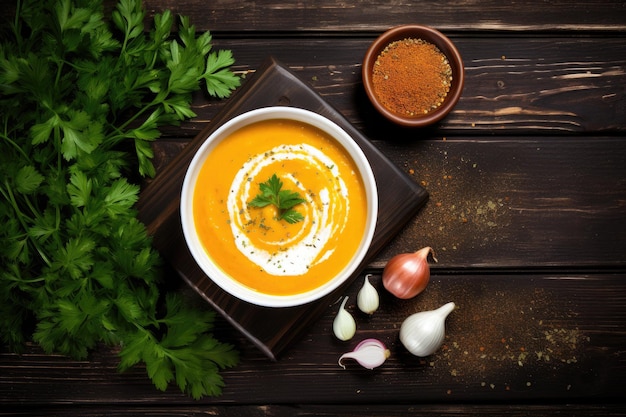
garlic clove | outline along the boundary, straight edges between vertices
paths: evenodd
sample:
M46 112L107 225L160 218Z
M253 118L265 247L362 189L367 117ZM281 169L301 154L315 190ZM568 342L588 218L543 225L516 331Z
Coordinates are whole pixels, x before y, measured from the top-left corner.
M379 296L377 291L374 287L369 281L370 274L367 274L364 279L364 283L362 287L359 291L357 295L357 305L361 311L367 314L372 314L378 309L379 305Z
M362 366L367 369L373 369L382 365L390 355L390 350L380 341L376 339L365 339L356 346L352 352L345 353L339 358L338 363L342 368L346 368L342 361L345 359L354 359Z
M423 357L433 354L441 345L445 337L445 321L448 316L455 308L455 304L450 302L435 310L416 313L405 319L401 325L399 338L402 343L409 352L416 356Z
M356 323L354 319L350 313L345 309L345 305L348 299L347 295L343 301L335 318L333 322L333 331L335 335L339 340L346 341L352 338L356 331Z

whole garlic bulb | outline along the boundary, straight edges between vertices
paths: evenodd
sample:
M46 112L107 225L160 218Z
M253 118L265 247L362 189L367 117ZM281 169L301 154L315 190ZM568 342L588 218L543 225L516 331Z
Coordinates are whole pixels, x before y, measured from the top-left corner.
M420 312L414 314L405 319L401 326L399 338L401 342L409 352L418 357L425 357L434 353L442 345L445 335L445 321L448 315L454 310L455 305L452 301L435 310Z

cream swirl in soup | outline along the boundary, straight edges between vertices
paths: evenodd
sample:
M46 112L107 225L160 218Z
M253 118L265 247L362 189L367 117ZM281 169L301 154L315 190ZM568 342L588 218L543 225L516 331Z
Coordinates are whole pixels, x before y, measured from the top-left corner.
M337 163L322 151L308 144L281 145L253 157L244 164L235 177L230 190L227 205L231 228L237 247L246 257L268 273L274 275L302 275L307 273L310 267L329 258L336 249L328 244L332 236L340 234L345 228L350 214L350 202L348 188L340 175ZM268 167L275 165L281 166L286 161L299 161L322 177L315 191L307 188L294 173L286 172L282 179L288 188L295 190L308 197L301 208L305 218L296 233L277 236L268 233L252 234L248 233L253 222L267 220L256 218L257 211L247 209L248 203L258 191L258 186L254 180ZM320 198L314 198L311 193L316 193Z

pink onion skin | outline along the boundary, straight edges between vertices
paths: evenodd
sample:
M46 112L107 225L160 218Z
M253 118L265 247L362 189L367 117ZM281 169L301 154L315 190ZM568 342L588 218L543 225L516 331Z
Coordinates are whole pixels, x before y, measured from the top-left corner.
M426 258L433 252L431 247L425 247L413 253L406 253L397 255L390 259L383 270L382 279L384 288L399 299L409 299L414 297L420 293L427 287L430 277L430 268ZM433 254L433 260L437 261Z
M382 365L391 353L389 349L387 349L383 342L377 339L370 338L362 341L355 347L353 351L344 354L340 357L338 362L341 367L346 368L341 361L344 359L350 358L355 360L363 367L371 370Z

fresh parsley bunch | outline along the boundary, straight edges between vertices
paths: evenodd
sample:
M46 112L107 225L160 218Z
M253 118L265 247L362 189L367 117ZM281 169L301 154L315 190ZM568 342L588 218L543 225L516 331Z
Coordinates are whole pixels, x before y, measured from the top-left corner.
M190 106L192 93L204 85L209 95L224 98L239 85L239 78L229 70L234 61L230 51L212 51L209 31L198 35L186 17L181 17L176 38L172 32L174 19L169 11L156 15L152 29L144 28L145 13L140 0L121 0L108 20L104 18L102 3L90 0L25 0L18 3L15 21L3 31L0 44L0 281L0 338L14 351L31 338L47 352L56 352L82 359L100 342L119 347L120 371L142 362L156 387L164 391L172 380L185 392L196 398L220 394L223 382L218 370L237 364L238 356L232 346L217 341L211 334L215 312L189 308L176 293L162 294L160 283L160 260L134 208L140 188L130 178L153 175L151 142L159 136L159 128L195 116Z

